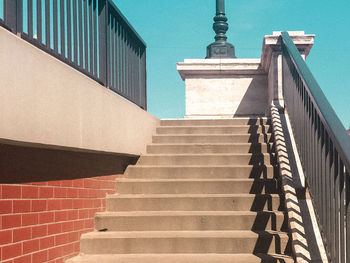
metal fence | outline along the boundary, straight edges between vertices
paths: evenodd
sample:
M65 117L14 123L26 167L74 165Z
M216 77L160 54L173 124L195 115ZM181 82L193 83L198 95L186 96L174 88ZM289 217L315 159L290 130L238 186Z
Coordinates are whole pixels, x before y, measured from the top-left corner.
M336 263L350 263L350 165L350 138L347 134L345 129L317 83L287 32L282 32L283 76L283 89L286 106L291 122L297 146L301 159L316 212L323 237L325 241L330 261Z
M114 4L109 0L0 0L0 24L34 45L90 77L143 108L147 109L146 84L146 47L145 43Z

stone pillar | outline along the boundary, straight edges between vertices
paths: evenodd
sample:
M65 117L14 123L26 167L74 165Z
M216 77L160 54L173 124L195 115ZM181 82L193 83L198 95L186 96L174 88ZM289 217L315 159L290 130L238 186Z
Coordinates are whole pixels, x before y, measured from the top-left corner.
M273 35L264 37L262 53L261 59L186 59L181 63L177 63L177 68L180 75L185 82L186 88L186 113L185 118L222 118L245 117L262 117L270 115L270 105L273 104L277 106L284 107L282 87L282 60L280 40L280 32L273 32ZM292 39L303 56L307 57L313 44L314 39L314 35L305 35L303 31L289 32Z
M278 31L264 37L262 53L261 59L261 63L262 67L268 76L268 99L269 105L273 104L279 108L284 108L284 103L282 85L283 85L282 78L282 58L280 38L281 33L282 32ZM314 41L314 35L305 35L304 31L288 31L294 43L297 47L303 58L306 59L313 45ZM266 114L268 115L270 111L269 106L266 110Z

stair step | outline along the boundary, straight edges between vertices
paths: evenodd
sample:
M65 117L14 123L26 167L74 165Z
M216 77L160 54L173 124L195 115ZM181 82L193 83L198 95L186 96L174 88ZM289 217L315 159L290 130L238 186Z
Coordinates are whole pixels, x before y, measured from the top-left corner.
M264 125L269 124L271 123L271 119L265 118L236 118L234 119L196 119L198 120L190 119L179 119L161 120L160 123L161 126L193 126L191 125L200 126L207 126L211 125L216 126L221 126L225 125L229 126L236 125Z
M261 212L241 211L155 211L137 212L105 212L97 213L95 219L95 229L99 230L106 229L109 231L187 231L228 230L252 230L257 231L272 230L283 231L287 230L287 218L283 212L259 211Z
M157 134L243 134L247 133L251 134L262 133L267 133L272 131L269 125L242 125L230 126L226 125L224 126L161 126L156 129Z
M243 262L246 263L294 263L294 259L290 256L278 254L258 254L260 253L252 254L217 254L210 253L206 254L114 254L110 255L106 254L102 255L81 255L68 260L67 263L94 263L98 262L103 263L230 263L228 262L237 263Z
M125 173L126 177L131 178L201 178L205 179L206 178L274 178L277 172L275 172L276 168L270 165L263 165L258 166L246 165L240 165L232 166L234 165L214 166L155 166L133 165L129 165Z
M172 143L249 143L266 143L271 142L271 134L233 134L229 135L217 134L213 134L209 135L205 134L197 134L195 135L155 135L151 138L153 143L167 143L165 144Z
M210 153L268 153L272 151L273 146L272 144L258 143L254 144L246 143L235 143L237 144L229 143L218 143L214 144L202 143L197 143L191 144L152 144L147 146L147 154L157 154L166 153L164 154L177 153L179 154L184 153L203 153L201 154Z
M272 231L255 232L251 231L152 231L110 232L93 232L82 235L81 242L81 252L87 254L127 254L134 253L138 254L151 253L215 253L219 254L236 253L276 253L291 254L291 251L288 234L284 232Z
M281 194L281 188L278 179L136 179L122 178L116 180L116 193L121 194L227 194L232 193L236 194L240 193L261 194Z
M261 154L167 154L154 154L142 155L138 160L137 164L142 165L241 165L254 165L273 164L273 159L270 154L265 154L259 153Z
M142 195L121 195L116 194L107 196L107 211L192 211L261 211L266 210L271 211L284 210L284 202L282 196L275 194L256 195L248 194L180 194Z

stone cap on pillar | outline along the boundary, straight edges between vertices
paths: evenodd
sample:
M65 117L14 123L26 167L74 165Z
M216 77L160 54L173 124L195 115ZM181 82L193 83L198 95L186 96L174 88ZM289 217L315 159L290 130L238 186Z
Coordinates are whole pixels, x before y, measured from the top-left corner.
M271 61L271 59L273 52L281 52L281 45L280 41L281 31L274 31L272 35L267 35L264 37L263 44L261 59L262 68L263 68L265 72L269 72L268 71ZM303 31L287 31L292 39L294 43L300 52L307 57L314 43L315 34L307 34Z
M239 59L185 59L184 62L177 63L177 69L182 79L185 80L186 78L203 76L210 77L218 76L225 77L223 76L244 75L248 75L265 74L261 67L260 59Z

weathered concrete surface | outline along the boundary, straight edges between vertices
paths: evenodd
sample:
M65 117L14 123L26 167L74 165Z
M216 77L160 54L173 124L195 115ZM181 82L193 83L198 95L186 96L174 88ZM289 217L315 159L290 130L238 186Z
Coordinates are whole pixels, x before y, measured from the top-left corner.
M19 145L34 144L39 147L58 147L107 152L138 155L146 150L146 144L151 142L152 137L159 120L155 117L89 78L2 28L0 28L0 95L1 99L0 110L0 141L4 143L21 144Z

